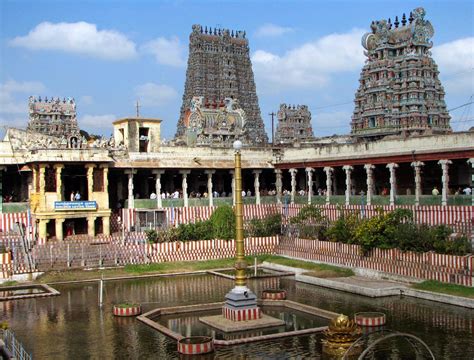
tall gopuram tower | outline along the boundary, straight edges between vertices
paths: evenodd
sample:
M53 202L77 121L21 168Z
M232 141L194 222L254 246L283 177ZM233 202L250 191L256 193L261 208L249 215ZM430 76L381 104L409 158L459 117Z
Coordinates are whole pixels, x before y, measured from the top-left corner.
M58 98L45 98L29 96L29 122L27 128L29 130L41 133L50 136L70 138L72 136L79 136L80 131L77 123L76 112L76 105L73 98L63 98L62 100Z
M280 108L278 112L278 123L275 135L275 143L280 144L287 144L302 143L310 141L314 139L311 121L311 114L307 105L294 105L280 104Z
M180 116L177 127L176 139L182 139L186 136L186 132L189 124L186 124L191 108L191 102L194 97L201 97L203 104L223 104L226 98L237 100L240 107L245 113L246 117L243 131L246 135L241 140L245 145L256 146L264 144L268 142L260 112L253 73L249 53L249 45L244 31L231 31L227 29L218 29L204 28L200 25L193 25L190 37L189 52L183 101L180 112Z
M360 77L360 84L355 96L355 105L351 125L353 136L368 137L376 138L388 135L403 135L433 133L451 133L450 118L444 99L445 92L438 77L438 68L431 56L430 49L433 45L430 39L434 34L434 30L430 22L424 19L426 11L422 8L417 8L410 13L408 20L404 13L399 23L398 15L392 25L391 19L385 20L373 21L371 25L371 32L365 34L362 38L362 46L367 50L363 52L367 58Z

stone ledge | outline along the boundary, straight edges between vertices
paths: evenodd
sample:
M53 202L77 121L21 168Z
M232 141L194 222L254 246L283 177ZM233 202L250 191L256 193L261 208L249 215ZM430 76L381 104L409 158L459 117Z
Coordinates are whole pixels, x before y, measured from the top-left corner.
M260 319L245 321L235 321L229 320L220 315L208 316L199 318L200 321L205 324L225 332L233 332L242 331L265 328L268 327L285 326L285 321L266 315L262 313Z
M376 289L362 286L355 284L349 284L345 282L302 275L306 270L272 263L264 262L264 265L269 268L286 271L292 271L296 274L294 280L306 283L356 294L375 298L376 297L381 297L399 295L404 295L417 298L458 306L474 309L474 299L455 296L447 294L430 292L422 290L413 289L404 284L400 284L395 286ZM343 279L348 279L345 281L350 281L350 277ZM380 280L382 282L386 282L388 281Z

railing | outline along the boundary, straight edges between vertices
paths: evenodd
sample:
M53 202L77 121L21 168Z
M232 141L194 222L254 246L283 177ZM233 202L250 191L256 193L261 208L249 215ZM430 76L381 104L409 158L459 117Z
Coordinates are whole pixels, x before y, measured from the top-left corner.
M448 205L467 206L472 205L472 197L469 195L448 195ZM441 196L425 195L421 195L419 205L441 205ZM135 199L135 208L153 209L157 209L157 201L148 199ZM395 205L415 205L415 195L397 195L395 198ZM390 205L390 195L372 195L372 205ZM163 207L183 207L184 203L183 198L177 199L163 199L162 202ZM188 201L189 206L208 206L209 202L209 198L189 198ZM232 205L232 197L218 197L213 199L214 206L225 205ZM350 195L350 205L357 205L366 204L366 196L354 195ZM345 195L331 195L330 200L330 204L339 205L345 205ZM314 195L311 200L311 204L321 205L326 204L326 195ZM277 204L276 196L260 196L260 204ZM308 204L308 195L303 195L296 194L294 204ZM242 198L244 204L256 204L256 198L253 196ZM283 204L289 204L291 200L290 195L282 195L281 200ZM124 207L129 205L127 200Z
M22 345L17 339L12 331L8 329L5 330L3 330L2 338L4 343L3 352L7 359L9 358L13 359L22 360L32 360L32 355L27 352Z
M28 202L3 202L2 205L2 211L5 213L9 213L24 212L28 210L29 204Z

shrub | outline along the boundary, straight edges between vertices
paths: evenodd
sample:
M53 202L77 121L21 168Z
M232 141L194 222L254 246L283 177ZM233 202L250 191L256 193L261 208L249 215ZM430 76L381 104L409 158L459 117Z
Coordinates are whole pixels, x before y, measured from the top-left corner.
M326 233L328 240L335 242L351 243L355 243L355 233L356 229L360 222L360 219L357 213L352 213L342 210L340 213L340 217L330 226Z
M156 230L152 229L146 229L145 232L146 238L149 243L154 243L158 242L158 233Z
M210 221L212 228L213 237L217 239L229 240L235 238L235 216L232 207L228 205L224 205L218 207L213 213L210 218Z
M270 236L281 234L281 225L282 221L281 214L274 214L266 217L262 219L254 219L250 220L247 232L247 236L259 237Z
M314 205L305 205L300 211L297 216L290 219L290 224L306 224L310 223L317 224L327 224L328 220L327 217L322 214L322 210L318 207Z

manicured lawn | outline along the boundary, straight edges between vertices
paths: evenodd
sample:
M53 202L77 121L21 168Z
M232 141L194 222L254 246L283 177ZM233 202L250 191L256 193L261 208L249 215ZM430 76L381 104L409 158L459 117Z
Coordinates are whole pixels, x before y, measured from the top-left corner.
M300 260L290 259L284 257L269 255L260 258L265 261L270 262L277 264L309 270L310 271L304 274L306 275L324 278L339 277L346 277L355 275L351 269L350 269L329 265L303 261Z
M443 283L438 281L429 280L417 284L413 284L412 287L416 289L447 294L457 296L465 297L470 298L474 298L474 288L459 285Z
M48 283L72 281L80 281L98 279L102 277L105 279L117 277L126 277L143 275L162 274L180 272L187 272L209 270L221 268L233 268L235 261L235 258L221 259L203 261L175 262L156 263L135 265L127 265L122 268L83 270L78 269L63 271L50 271L39 277L35 282ZM254 257L246 257L249 266L254 263Z
M186 272L209 270L223 268L232 268L235 262L235 258L228 258L203 261L193 261L169 262L145 264L127 265L122 268L102 269L86 270L50 271L39 277L36 281L42 283L49 283L71 281L80 281L98 279L102 277L105 279L119 277ZM280 256L268 255L256 256L259 264L264 261L308 270L308 275L325 278L334 277L345 277L354 275L352 270L329 265L321 264L285 258ZM246 259L249 266L253 265L255 256L247 256Z

